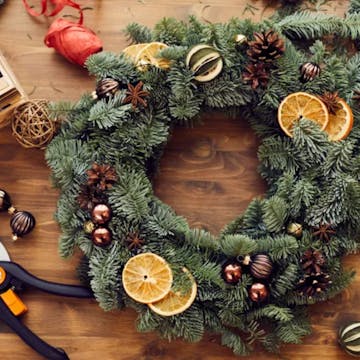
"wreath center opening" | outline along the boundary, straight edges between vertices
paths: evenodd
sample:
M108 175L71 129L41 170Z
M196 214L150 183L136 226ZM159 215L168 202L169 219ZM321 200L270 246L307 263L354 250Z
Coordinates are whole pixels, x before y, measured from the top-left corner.
M203 113L201 118L202 122L192 128L182 127L177 127L170 138L161 161L159 174L155 177L154 190L156 195L175 210L177 214L186 217L191 227L203 228L213 233L218 233L223 227L246 209L249 203L254 197L263 195L266 190L266 185L257 171L258 164L257 151L259 144L259 140L246 120L239 116L232 118L219 112Z

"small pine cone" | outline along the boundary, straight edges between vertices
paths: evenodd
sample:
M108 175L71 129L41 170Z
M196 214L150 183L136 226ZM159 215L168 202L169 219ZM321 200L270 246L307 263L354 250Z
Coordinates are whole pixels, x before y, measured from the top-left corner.
M254 34L255 40L248 43L249 49L247 50L247 54L252 62L258 63L259 62L265 62L270 63L281 56L285 50L285 44L283 39L279 37L280 36L271 29L266 32L259 33L255 32Z
M311 62L307 62L307 63L302 64L299 69L300 71L300 81L304 83L311 81L313 81L316 77L320 75L321 71L321 69L319 65L315 63Z
M260 86L264 88L266 87L269 79L268 67L263 63L257 63L255 64L250 64L245 68L245 72L243 74L243 80L247 83L249 83L254 90Z
M109 165L101 165L94 163L91 169L87 171L88 179L88 185L98 187L99 189L103 191L107 189L112 187L112 185L116 182L117 178L117 176L114 168L113 168Z
M308 249L303 255L300 261L303 269L306 274L314 275L318 275L322 273L323 267L325 264L325 259L322 253L316 250L314 251L310 249Z
M325 92L323 95L319 96L320 100L325 104L329 112L333 114L337 114L336 113L340 108L341 110L341 104L340 106L339 101L338 92L333 93L329 92Z
M299 294L303 296L306 296L311 299L315 295L327 290L332 283L330 279L330 275L323 273L316 275L306 275L302 278L301 278L296 286L296 289Z
M107 202L107 196L102 192L100 192L95 188L88 185L82 185L80 189L80 193L77 198L77 201L81 209L89 211L91 211L96 204L105 203Z

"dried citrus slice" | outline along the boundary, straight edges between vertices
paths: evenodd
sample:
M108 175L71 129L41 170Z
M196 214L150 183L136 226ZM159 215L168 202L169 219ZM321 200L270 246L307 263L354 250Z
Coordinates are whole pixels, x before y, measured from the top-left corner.
M171 288L173 278L171 269L168 263L161 257L152 253L143 253L133 257L126 263L122 273L122 281L125 292L133 299L141 303L151 303L159 300L165 297L169 292Z
M197 285L193 277L188 270L185 268L182 270L188 274L188 278L191 283L189 287L189 291L185 293L171 291L162 299L156 302L150 303L148 305L152 311L160 315L165 316L170 316L178 314L183 312L191 306L195 299L197 292Z
M304 92L299 92L288 95L281 103L278 110L278 120L281 128L288 136L292 137L292 131L294 123L302 118L304 118L316 122L321 127L321 131L325 129L329 121L329 113L324 103L315 96Z
M353 120L354 120L352 111L349 106L343 99L339 98L338 105L339 103L339 109L334 113L329 113L329 121L325 129L329 136L330 140L335 141L341 140L347 137L351 130L353 126Z
M170 68L170 60L158 57L159 52L169 46L160 42L152 42L145 45L138 53L135 59L135 64L141 69L145 68L148 65L152 65L164 69Z
M123 50L124 55L125 54L133 60L135 60L138 54L144 47L148 45L147 43L139 43L141 44L137 44L131 45L127 47Z

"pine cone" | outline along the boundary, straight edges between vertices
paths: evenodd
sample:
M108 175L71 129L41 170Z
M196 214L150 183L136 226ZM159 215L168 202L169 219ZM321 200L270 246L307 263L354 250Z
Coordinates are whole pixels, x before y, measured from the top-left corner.
M330 275L323 273L316 275L306 275L301 279L299 281L296 287L296 290L300 293L298 294L306 296L310 298L311 298L315 295L327 290L329 286L330 286L332 282L330 279Z
M268 67L263 63L258 63L254 64L250 64L245 68L245 72L243 74L243 80L248 83L251 84L252 89L255 89L260 86L262 87L266 87L269 79Z
M100 192L95 188L88 185L82 185L80 189L81 191L77 198L77 201L81 209L89 211L91 211L96 204L102 203L106 203L107 201L107 196L102 192Z
M278 34L273 31L275 30L269 30L266 32L259 33L255 32L254 34L255 40L250 42L249 43L249 49L247 50L247 54L252 62L266 62L270 63L274 60L278 58L284 53L285 49L285 45L284 40L280 38Z
M94 163L91 169L87 171L88 179L88 185L97 187L101 190L103 191L109 188L116 182L117 178L117 176L114 168L113 168L109 165L101 165Z
M303 255L301 260L300 261L303 269L306 274L313 275L317 275L321 274L323 269L322 269L325 264L325 259L322 253L318 251L317 250L313 251L309 248Z
M353 100L354 100L358 102L360 105L360 90L356 90L354 91Z
M338 92L333 93L327 92L326 91L323 95L319 96L320 100L325 104L329 112L333 114L337 114L336 113L340 108L341 110L341 104L340 106L339 101Z

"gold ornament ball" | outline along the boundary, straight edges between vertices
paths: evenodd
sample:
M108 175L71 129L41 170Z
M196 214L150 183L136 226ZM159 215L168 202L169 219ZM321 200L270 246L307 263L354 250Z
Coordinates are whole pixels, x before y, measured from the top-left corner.
M300 238L302 235L303 229L301 224L297 223L290 223L287 228L287 232L288 234L293 236L297 238Z
M48 144L55 134L57 127L57 123L49 117L48 100L30 100L21 104L14 109L12 120L12 128L13 134L18 142L25 148L44 148Z
M234 36L235 47L238 51L239 50L245 49L248 45L248 40L246 36L242 34L238 34Z

